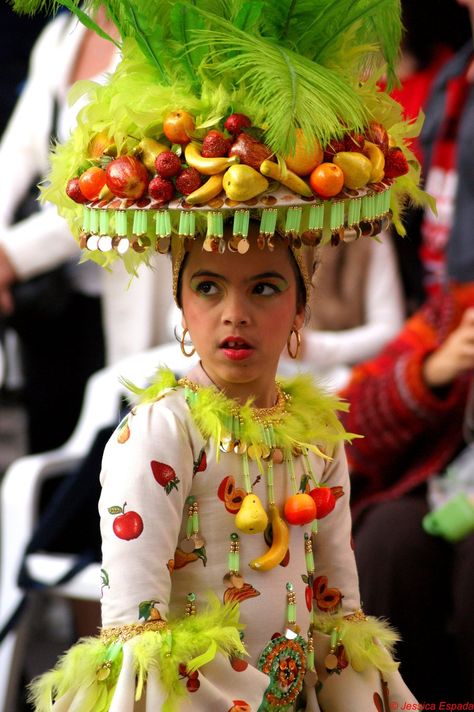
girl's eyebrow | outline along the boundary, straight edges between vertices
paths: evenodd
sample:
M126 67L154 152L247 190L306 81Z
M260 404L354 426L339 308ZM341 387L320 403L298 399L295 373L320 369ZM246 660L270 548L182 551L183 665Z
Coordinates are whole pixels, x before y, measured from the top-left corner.
M270 271L250 276L247 281L256 281L273 278L274 279L278 279L287 282L286 278L282 274L275 271ZM216 278L221 280L226 281L226 277L222 274L207 270L199 270L191 275L191 279L202 277Z
M276 278L282 280L286 282L287 281L285 277L280 273L272 271L270 272L266 272L255 275L254 275L248 280L259 280L271 278Z
M221 274L206 270L199 270L197 271L191 275L191 279L193 279L197 277L203 277L203 276L221 279L225 281L225 277Z

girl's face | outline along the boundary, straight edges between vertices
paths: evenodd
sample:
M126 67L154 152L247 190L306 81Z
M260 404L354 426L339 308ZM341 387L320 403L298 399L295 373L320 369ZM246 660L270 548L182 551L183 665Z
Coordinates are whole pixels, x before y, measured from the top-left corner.
M183 271L181 297L183 315L182 323L189 331L193 344L201 358L204 369L213 382L230 396L243 401L252 394L258 407L273 406L274 393L274 380L280 355L292 328L300 330L304 321L304 306L297 307L297 281L294 264L288 249L278 240L273 251L259 250L251 236L251 247L246 256L228 251L222 254L204 252L198 242L189 255Z

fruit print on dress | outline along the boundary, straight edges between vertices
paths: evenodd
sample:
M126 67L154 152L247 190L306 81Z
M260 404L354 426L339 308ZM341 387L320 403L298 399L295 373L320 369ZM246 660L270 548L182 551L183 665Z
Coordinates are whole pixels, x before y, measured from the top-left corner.
M138 604L138 617L140 621L142 619L146 622L163 620L160 613L155 604L159 603L159 601L153 600L149 600L147 601L143 601Z
M101 568L100 570L101 580L101 597L102 597L104 590L104 588L109 588L110 590L110 582L108 573L105 569Z
M113 522L113 529L114 533L119 539L126 540L132 540L138 538L143 531L144 525L141 516L136 512L131 510L125 513L126 501L122 507L118 506L113 506L108 508L108 512L113 515L117 515Z
M242 578L242 581L236 582L238 586L230 584L223 594L223 603L226 604L230 602L236 602L241 603L246 600L261 595L259 591L254 588L251 584L245 583Z
M245 489L235 487L235 479L231 474L222 480L218 488L217 494L219 499L224 502L224 506L229 513L234 514L238 513L242 504L242 502L246 495Z
M233 700L233 703L228 712L252 712L252 709L250 705L246 701L242 700Z
M207 459L206 455L205 448L202 448L197 458L193 464L193 477L198 473L206 470L207 466Z
M183 568L187 565L196 561L201 560L205 567L207 563L207 556L205 547L204 546L191 552L186 552L178 547L175 551L173 570L177 570ZM170 571L169 561L168 563L168 568Z
M343 596L340 590L336 588L328 588L328 579L326 575L316 577L313 584L313 597L319 610L327 612L334 612L341 604Z
M129 415L127 414L120 423L118 427L117 439L118 443L123 444L129 439L130 435L129 419Z
M178 490L178 485L180 481L177 476L174 469L168 464L152 460L150 464L153 476L157 483L163 487L167 495L169 495L173 489Z

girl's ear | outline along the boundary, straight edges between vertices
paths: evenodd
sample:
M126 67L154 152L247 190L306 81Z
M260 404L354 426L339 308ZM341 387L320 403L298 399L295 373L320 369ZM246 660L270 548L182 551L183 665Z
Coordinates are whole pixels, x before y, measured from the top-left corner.
M302 308L298 310L295 316L293 324L293 329L294 329L298 331L303 327L305 320L305 309L303 306Z
M184 331L187 327L186 320L183 311L181 311L181 325Z

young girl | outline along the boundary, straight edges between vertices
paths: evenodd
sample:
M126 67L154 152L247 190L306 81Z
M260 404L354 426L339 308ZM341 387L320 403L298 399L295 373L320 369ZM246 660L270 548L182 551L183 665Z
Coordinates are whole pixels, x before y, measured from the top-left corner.
M68 217L87 256L105 265L121 256L131 273L154 251L171 252L174 296L182 311L182 352L199 354L201 364L180 381L164 369L146 390L135 389L139 402L116 430L104 452L100 508L103 545L102 582L102 628L98 637L84 640L67 652L56 668L32 685L36 712L129 712L144 711L244 712L287 711L364 712L415 703L389 653L397 637L384 622L366 618L360 607L350 529L349 486L342 444L348 439L334 412L343 405L320 392L305 375L281 383L274 379L283 346L296 359L310 291L314 244L344 239L348 227L359 236L379 233L402 190L415 186L411 151L404 145L400 110L359 81L348 80L348 63L360 71L360 48L349 55L337 38L351 28L364 48L376 29L393 22L393 33L382 33L385 57L393 63L393 40L399 27L398 2L387 0L385 10L376 10L380 3L335 3L325 26L315 6L283 11L283 4L234 2L215 14L215 3L167 3L158 19L150 3L108 4L125 37L123 61L106 87L89 88L91 99L70 142L56 151L48 194ZM383 117L401 145L390 149ZM367 136L372 162L361 150ZM396 175L406 174L398 192ZM298 41L306 56L293 53Z

